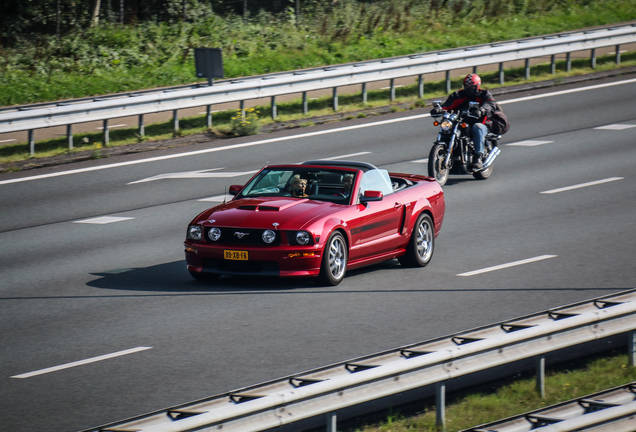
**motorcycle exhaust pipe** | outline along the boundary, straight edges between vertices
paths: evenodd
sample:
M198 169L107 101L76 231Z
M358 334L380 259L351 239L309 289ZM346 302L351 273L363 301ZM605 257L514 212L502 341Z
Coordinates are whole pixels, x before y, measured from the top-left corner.
M482 167L479 171L482 171L489 168L492 164L498 155L499 155L500 151L499 147L495 146L486 159L483 164Z

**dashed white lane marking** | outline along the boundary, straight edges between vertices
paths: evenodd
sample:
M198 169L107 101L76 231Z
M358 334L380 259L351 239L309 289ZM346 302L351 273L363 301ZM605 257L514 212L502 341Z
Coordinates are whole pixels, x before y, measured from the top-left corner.
M9 142L17 141L17 139L6 139L4 140L0 140L0 143L4 143Z
M127 183L127 185L135 184L165 179L177 179L210 178L224 178L235 177L254 174L257 170L242 172L208 172L211 171L216 171L224 168L214 168L214 169L195 171L175 173L168 173L155 176Z
M9 377L14 378L22 379L57 371L82 365L96 362L142 351L152 349L152 347L138 347L130 349L116 352L100 356L90 358L61 365L39 370Z
M197 201L204 202L223 202L232 199L233 196L228 194L224 194L226 195L220 195L207 198L205 198L197 200Z
M536 257L504 264L490 267L482 269L472 271L459 274L456 276L471 276L479 274L498 270L530 263L547 259L557 257L557 255L544 255Z
M636 127L636 125L628 124L609 124L611 125L607 125L594 128L596 130L623 130L631 128Z
M73 223L96 224L105 224L123 221L127 220L136 219L133 217L122 217L102 216L104 217L99 217L82 220L78 221L74 221Z
M428 163L429 158L426 158L422 159L410 161L413 163Z
M590 182L570 186L541 192L539 193L548 194L558 193L560 192L587 187L615 181L624 179L624 177L614 177Z
M527 141L522 141L506 144L508 146L535 146L547 144L554 142L552 141L531 140L525 140Z

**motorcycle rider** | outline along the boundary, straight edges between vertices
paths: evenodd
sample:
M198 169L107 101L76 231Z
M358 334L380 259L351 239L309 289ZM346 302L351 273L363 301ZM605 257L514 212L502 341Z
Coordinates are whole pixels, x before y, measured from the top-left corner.
M481 89L481 79L476 73L470 73L463 79L463 89L453 92L440 107L433 108L430 113L434 116L441 114L444 110L449 111L465 110L469 108L469 102L479 102L479 108L473 113L476 117L470 125L470 135L475 146L475 156L473 160L473 165L478 169L482 168L483 164L483 156L485 139L489 130L486 122L495 109L496 103L493 97L487 90ZM467 120L471 120L470 116Z

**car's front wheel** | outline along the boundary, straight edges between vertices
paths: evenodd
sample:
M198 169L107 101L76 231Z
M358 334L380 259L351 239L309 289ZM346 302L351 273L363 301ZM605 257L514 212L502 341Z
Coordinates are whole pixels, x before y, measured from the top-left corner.
M322 261L320 273L318 277L320 284L334 286L339 284L342 280L346 272L348 253L346 242L343 236L340 232L334 232L327 242L323 251Z
M429 263L433 255L435 242L434 227L431 217L427 213L422 213L418 217L413 230L406 252L403 256L398 257L399 262L404 266L409 267L424 267Z

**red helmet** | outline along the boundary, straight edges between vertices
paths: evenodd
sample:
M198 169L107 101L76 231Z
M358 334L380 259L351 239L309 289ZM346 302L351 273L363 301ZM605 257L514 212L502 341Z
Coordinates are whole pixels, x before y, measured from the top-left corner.
M469 73L464 79L463 84L464 88L468 87L469 86L476 86L478 90L479 88L480 90L481 83L481 79L478 75L474 73Z

